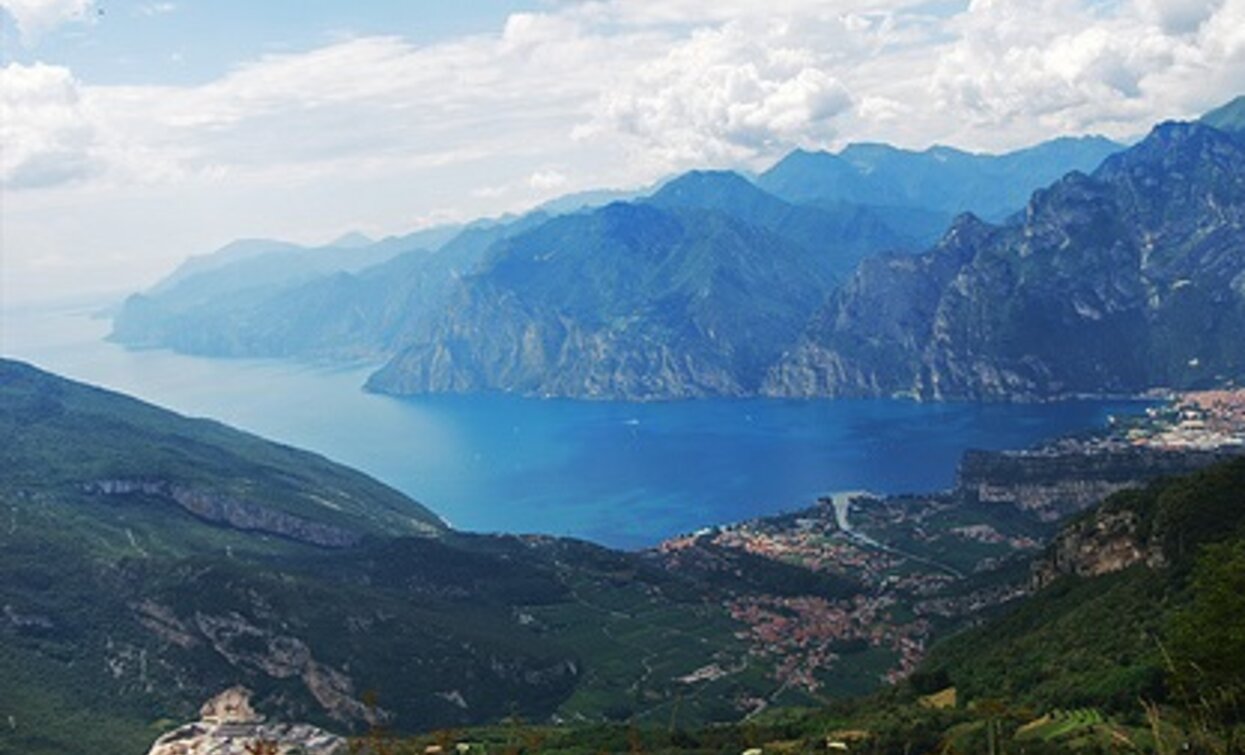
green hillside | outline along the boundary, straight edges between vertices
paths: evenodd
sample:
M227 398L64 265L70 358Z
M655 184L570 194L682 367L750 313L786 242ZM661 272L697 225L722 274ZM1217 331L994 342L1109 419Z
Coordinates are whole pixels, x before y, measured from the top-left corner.
M773 691L769 661L698 691L697 699L682 701L679 678L712 663L744 668L749 651L717 590L674 574L638 556L569 540L465 535L448 530L425 508L373 480L321 458L209 422L185 418L123 396L62 379L18 362L0 361L0 723L0 754L25 755L83 752L106 755L142 752L170 722L191 719L204 699L235 683L254 690L258 709L278 719L313 721L343 732L361 731L381 718L397 732L485 723L516 715L532 720L662 720L675 705L687 722L731 721L741 715L732 701Z
M92 504L75 513L86 514L96 509L108 487L146 485L148 495L171 500L177 496L211 516L216 509L236 509L237 518L249 514L255 530L270 531L286 516L291 527L330 528L353 540L368 534L435 534L446 529L436 515L396 491L360 473L307 452L276 444L208 420L188 419L116 393L65 380L12 360L0 360L0 466L5 469L0 491L27 498L54 496ZM190 502L195 497L216 501Z
M1034 564L1034 576L1044 585L1026 598L994 610L994 617L935 645L926 662L907 681L870 696L829 701L815 707L772 709L741 723L710 727L632 725L524 726L518 723L457 733L457 739L479 743L488 752L588 754L602 752L687 753L808 753L834 751L860 753L1222 753L1245 753L1245 632L1240 618L1245 615L1245 457L1186 476L1166 479L1144 489L1122 492L1067 525ZM437 733L403 742L417 748L437 741Z

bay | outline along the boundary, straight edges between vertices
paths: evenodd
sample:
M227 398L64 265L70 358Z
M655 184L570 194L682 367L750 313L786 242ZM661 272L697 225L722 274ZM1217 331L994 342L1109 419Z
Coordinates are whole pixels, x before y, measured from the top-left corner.
M159 350L128 350L104 340L109 324L84 309L7 311L0 327L0 352L71 378L121 391L184 414L212 418L277 441L304 448L365 471L431 507L457 528L475 531L544 533L577 536L615 547L642 547L679 533L810 505L820 494L849 488L889 493L943 490L953 483L956 464L965 449L1021 448L1050 437L1102 426L1112 414L1139 413L1147 404L1127 401L1084 400L1042 404L922 403L905 400L808 400L731 399L646 403L530 399L503 395L396 398L366 393L360 388L375 365L331 366L276 360L197 358Z

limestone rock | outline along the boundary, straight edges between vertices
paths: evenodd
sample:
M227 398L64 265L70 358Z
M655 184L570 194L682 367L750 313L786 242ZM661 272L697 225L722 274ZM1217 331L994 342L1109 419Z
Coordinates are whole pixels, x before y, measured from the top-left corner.
M224 691L204 704L200 712L201 720L184 725L161 736L150 749L148 755L346 755L348 747L344 738L307 724L267 723L250 705L250 690L237 686Z
M245 687L235 686L224 691L204 704L200 710L201 721L215 723L257 723L264 719L254 711L250 703L250 692Z

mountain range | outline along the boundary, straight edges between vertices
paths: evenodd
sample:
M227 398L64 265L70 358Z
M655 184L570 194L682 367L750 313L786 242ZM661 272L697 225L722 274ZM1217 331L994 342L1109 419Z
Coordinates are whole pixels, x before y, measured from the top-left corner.
M989 224L971 215L961 215L936 247L923 255L868 259L817 314L799 343L769 372L764 391L781 396L910 395L925 398L1042 398L1089 394L1134 394L1155 388L1182 389L1230 384L1245 376L1245 143L1240 132L1208 126L1226 113L1245 110L1245 99L1200 123L1162 123L1138 144L1109 158L1092 174L1073 172L1033 196L1023 214L1004 224Z
M757 177L758 186L793 203L810 204L845 202L915 208L951 216L967 211L991 220L1002 220L1023 206L1032 190L1046 185L1072 170L1089 171L1124 145L1100 137L1061 137L1027 148L999 155L974 154L943 145L916 152L878 143L853 143L837 153L796 150Z
M1054 173L1092 166L1120 146L1103 139L1063 139L996 157L941 148L915 152L876 145L854 145L837 154L795 152L753 181L728 172L696 171L673 178L646 194L603 193L572 196L521 217L471 224L450 239L448 228L360 247L310 250L280 247L241 256L231 249L186 266L148 292L129 298L115 318L112 339L131 346L160 347L209 356L263 356L388 360L368 384L373 390L396 392L495 390L533 394L646 399L758 393L783 351L795 344L811 316L864 259L886 252L912 253L934 242L955 211L968 206L989 216L1021 207L1021 197Z

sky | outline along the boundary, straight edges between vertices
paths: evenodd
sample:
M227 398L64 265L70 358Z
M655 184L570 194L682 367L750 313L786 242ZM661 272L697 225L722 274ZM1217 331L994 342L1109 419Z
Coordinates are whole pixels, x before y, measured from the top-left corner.
M237 238L270 237L314 245L355 230L375 237L524 209L562 194L592 188L634 188L696 166L759 171L793 148L836 149L851 141L884 141L915 149L943 143L975 151L1005 151L1067 133L1136 138L1161 119L1193 117L1245 91L1245 0L474 0L450 3L414 0L0 0L0 305L11 306L147 287L189 255L207 252Z

